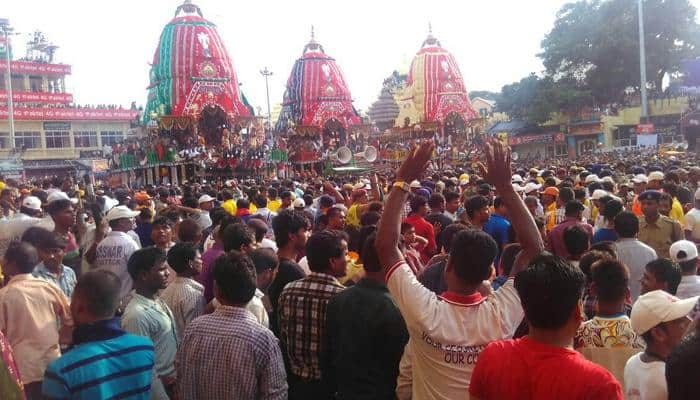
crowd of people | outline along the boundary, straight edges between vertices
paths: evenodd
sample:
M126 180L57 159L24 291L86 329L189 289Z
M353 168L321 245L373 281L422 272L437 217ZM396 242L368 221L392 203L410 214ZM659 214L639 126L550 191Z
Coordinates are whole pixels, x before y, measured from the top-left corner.
M488 140L481 149L482 161L461 169L437 170L430 161L435 143L427 141L412 149L398 169L388 174L320 178L230 180L214 184L189 183L131 188L75 183L70 177L31 184L0 179L0 399L484 399L695 399L700 397L700 329L694 319L699 318L700 168L693 158L595 156L548 165L525 165L512 162L510 148Z

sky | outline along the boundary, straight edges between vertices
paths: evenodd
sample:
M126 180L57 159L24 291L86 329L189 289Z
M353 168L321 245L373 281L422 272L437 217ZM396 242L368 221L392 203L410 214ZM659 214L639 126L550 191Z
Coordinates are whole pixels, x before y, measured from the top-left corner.
M484 90L499 91L502 86L516 81L532 72L539 73L544 69L538 56L541 41L553 25L557 12L566 0L485 0L427 0L423 1L367 0L341 1L333 0L285 0L250 1L194 0L206 18L215 23L232 59L245 95L255 108L266 108L265 82L259 71L267 66L273 73L269 81L271 106L281 102L287 80L293 64L309 40L311 25L315 27L317 41L323 45L327 54L335 58L346 77L357 109L365 110L376 100L384 79L394 70L407 71L413 57L428 34L428 23L432 24L433 33L456 58L468 90ZM24 55L24 43L32 31L40 30L58 47L56 61L72 65L72 75L67 78L67 89L79 104L145 104L149 70L162 28L171 20L177 7L184 0L122 0L118 1L72 0L4 0L0 18L8 18L18 34L14 39L16 56ZM697 8L700 0L690 0Z

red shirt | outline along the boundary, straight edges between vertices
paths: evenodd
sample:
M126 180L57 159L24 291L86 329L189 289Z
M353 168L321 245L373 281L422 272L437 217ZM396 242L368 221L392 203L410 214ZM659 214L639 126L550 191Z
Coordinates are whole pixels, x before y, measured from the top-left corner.
M421 256L421 260L425 265L436 251L436 240L433 225L422 217L412 214L403 221L408 223L414 227L416 235L420 236L428 240L428 244L420 252Z
M520 339L492 342L481 353L471 378L469 389L470 395L482 400L510 400L565 399L569 400L586 399L596 400L600 399L613 400L624 399L622 388L613 375L603 368L587 360L579 353L571 349L549 346L524 337Z

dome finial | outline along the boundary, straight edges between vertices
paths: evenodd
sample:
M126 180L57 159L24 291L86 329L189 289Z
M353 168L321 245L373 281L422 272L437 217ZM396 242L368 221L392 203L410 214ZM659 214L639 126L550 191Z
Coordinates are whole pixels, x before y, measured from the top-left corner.
M315 42L315 32L314 25L311 25L311 38L310 42Z
M428 35L425 41L423 42L422 47L431 46L437 46L441 47L441 45L439 41L433 36L432 25L430 21L428 24Z
M197 13L200 17L204 18L200 8L197 5L193 4L191 0L186 0L176 9L175 16L176 18L180 13L182 11L186 14L192 14Z
M309 42L304 48L303 53L305 53L308 51L319 51L323 53L325 53L323 48L315 39L315 29L314 25L311 25L311 37Z

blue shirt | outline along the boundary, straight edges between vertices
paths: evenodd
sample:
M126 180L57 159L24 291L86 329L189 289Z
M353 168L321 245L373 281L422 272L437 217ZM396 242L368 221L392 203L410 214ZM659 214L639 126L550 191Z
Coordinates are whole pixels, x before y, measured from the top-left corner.
M504 246L510 243L510 230L511 224L507 219L500 215L496 214L492 214L483 228L484 232L488 233L495 241L497 243L499 251L494 263L497 269L500 259L500 255Z
M32 274L35 277L54 284L59 287L69 300L71 299L77 280L74 270L67 266L62 265L62 273L59 277L48 269L41 261L35 268Z
M110 321L105 321L104 324L112 324L110 338L87 341L78 345L50 364L46 370L42 387L43 396L47 399L100 399L123 398L145 400L150 399L151 382L154 363L154 344L147 338L124 333L118 327L118 319Z
M618 236L614 229L608 228L602 228L596 232L593 236L591 244L594 244L605 241L610 241L614 242L618 240Z

